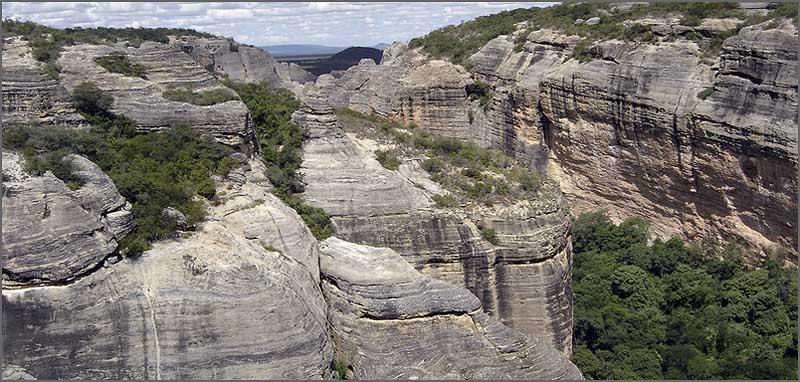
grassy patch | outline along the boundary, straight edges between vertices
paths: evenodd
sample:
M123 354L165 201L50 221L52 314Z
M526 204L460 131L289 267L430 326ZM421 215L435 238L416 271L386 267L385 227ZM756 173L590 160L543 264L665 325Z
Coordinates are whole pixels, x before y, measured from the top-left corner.
M446 196L433 196L434 200L439 207L454 207L467 200L475 201L489 205L502 201L537 198L543 178L527 167L497 150L481 148L472 143L454 138L440 136L426 132L412 126L405 126L399 123L345 109L337 111L340 121L346 130L374 139L377 135L378 139L395 144L396 148L392 149L391 157L426 157L421 167L430 173L432 179L451 192ZM388 154L382 161L387 162L391 161Z
M222 88L210 89L212 90L195 91L185 88L178 88L176 89L171 89L163 92L162 96L166 99L178 102L187 103L200 106L209 106L237 99L234 93L228 89Z
M114 52L104 56L95 58L95 62L100 66L112 73L116 73L131 77L146 78L146 69L140 64L132 62L124 53L118 52Z

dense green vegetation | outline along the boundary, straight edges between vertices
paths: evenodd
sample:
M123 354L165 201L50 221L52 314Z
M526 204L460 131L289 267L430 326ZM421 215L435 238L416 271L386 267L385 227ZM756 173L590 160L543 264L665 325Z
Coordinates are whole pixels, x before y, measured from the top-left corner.
M146 78L146 68L140 64L131 61L127 56L127 55L121 52L113 52L105 56L95 58L94 61L100 66L112 73L116 73L131 77Z
M165 91L162 95L165 99L201 106L207 106L226 102L237 99L236 95L228 89L224 88L217 88L209 90L197 91L186 88L178 88Z
M171 28L107 28L103 27L93 28L76 28L58 29L45 26L28 21L18 21L6 18L2 23L3 37L20 36L25 40L29 41L34 59L43 63L45 73L56 79L61 69L55 64L64 46L86 43L91 44L106 44L127 41L129 45L138 47L144 41L167 43L170 35L181 36L214 37L213 35L189 29Z
M476 52L491 39L501 35L510 35L517 29L515 25L522 22L527 22L526 30L515 38L515 50L521 50L527 34L532 31L544 28L560 30L568 34L582 36L586 38L580 50L576 49L575 58L586 61L589 57L588 49L593 41L616 39L647 42L655 40L655 36L646 28L638 24L624 26L623 21L641 18L648 16L657 17L672 15L680 16L682 25L693 26L700 25L705 18L715 17L719 18L736 17L746 21L740 28L780 17L793 18L797 24L797 3L781 3L766 16L747 16L735 3L715 2L666 2L664 3L638 4L626 10L613 11L609 3L569 3L542 8L518 9L502 12L434 30L425 36L411 40L409 46L413 48L423 47L424 51L436 58L449 58L453 63L464 64L469 56ZM722 40L730 35L706 38L697 34L697 40L703 40L702 48L718 52ZM576 24L577 19L587 20L592 17L600 17L600 22L594 25ZM734 29L731 34L739 31Z
M401 162L396 156L389 152L381 150L376 150L375 154L377 161L385 168L389 170L398 170Z
M612 223L602 212L581 215L573 224L575 319L573 360L587 378L599 379L797 379L797 267L781 268L772 260L754 269L745 267L741 259L741 251L734 246L723 247L711 244L687 246L677 238L647 244L648 224L640 219L630 219L618 225Z
M129 256L136 255L149 248L151 242L173 236L177 228L177 220L161 214L166 207L175 208L185 215L189 224L200 222L205 214L203 199L212 199L215 195L215 187L211 175L215 173L223 175L231 168L230 154L231 150L209 138L199 136L185 125L159 132L136 134L133 121L109 112L110 96L104 94L93 84L85 83L76 87L73 96L76 106L92 124L90 131L51 127L17 126L4 130L4 147L22 151L28 170L35 174L51 171L73 188L81 187L78 180L70 174L70 168L61 161L65 154L74 153L82 155L90 159L112 178L122 196L132 203L135 229L121 240L121 253Z
M237 84L226 80L226 85L235 90L248 107L256 130L263 159L267 166L267 175L275 189L275 194L291 207L297 211L317 239L322 240L333 235L334 231L333 225L324 210L306 204L297 194L304 191L302 175L299 171L302 161L302 150L303 134L300 128L291 121L291 114L298 109L300 103L286 89L272 89L266 84Z
M378 138L394 145L392 149L376 151L376 158L387 169L396 169L401 162L399 158L423 156L427 158L422 164L423 168L431 174L431 179L445 187L451 194L434 198L435 203L441 207L453 207L467 200L477 201L488 205L505 200L536 199L543 180L540 175L508 156L497 150L481 148L470 142L453 138L440 136L423 131L412 124L406 125L372 115L367 115L348 109L342 109L336 111L342 124L347 129L374 139L377 133Z

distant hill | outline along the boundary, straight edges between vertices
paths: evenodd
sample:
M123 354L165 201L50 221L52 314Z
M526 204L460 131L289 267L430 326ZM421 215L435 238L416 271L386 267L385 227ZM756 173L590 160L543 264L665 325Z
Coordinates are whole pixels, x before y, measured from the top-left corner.
M379 50L383 50L390 46L391 44L384 43L381 43L374 45L371 47Z
M372 47L350 47L331 55L318 54L294 55L284 55L280 56L270 52L278 61L294 63L317 76L337 71L341 71L358 64L361 59L368 58L372 59L377 63L381 62L383 51Z
M261 47L275 57L288 56L300 56L323 55L332 55L346 49L346 47L337 47L309 44L288 44L286 45L279 45L265 46Z

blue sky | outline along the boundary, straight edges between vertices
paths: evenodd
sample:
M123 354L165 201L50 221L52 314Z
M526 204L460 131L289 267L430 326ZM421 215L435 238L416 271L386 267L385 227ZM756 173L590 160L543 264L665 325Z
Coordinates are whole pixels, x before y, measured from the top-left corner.
M2 17L33 21L58 28L79 26L86 27L155 27L162 26L190 28L235 38L239 42L260 46L265 45L302 43L341 46L359 45L366 46L404 40L423 35L436 28L508 9L549 5L554 3L521 2L417 3L312 2L304 3L132 3L51 3L2 2Z

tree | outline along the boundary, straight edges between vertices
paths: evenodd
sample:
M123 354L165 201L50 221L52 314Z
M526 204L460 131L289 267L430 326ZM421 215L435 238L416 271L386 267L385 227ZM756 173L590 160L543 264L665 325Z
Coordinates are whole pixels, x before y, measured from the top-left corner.
M79 111L93 115L100 114L108 114L114 102L113 97L100 89L92 82L82 82L75 87L72 92L72 100L73 104Z

